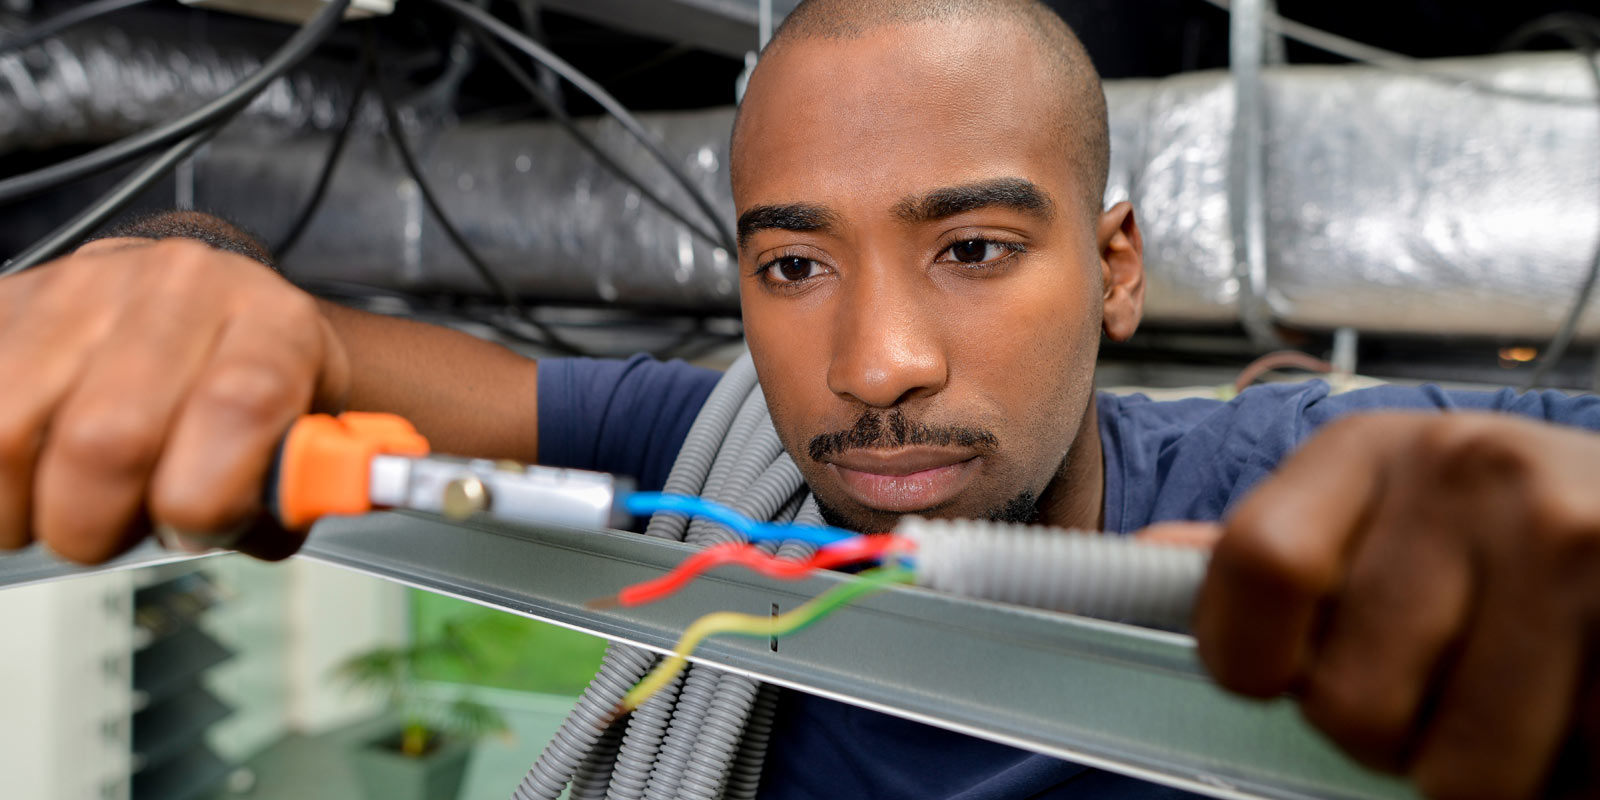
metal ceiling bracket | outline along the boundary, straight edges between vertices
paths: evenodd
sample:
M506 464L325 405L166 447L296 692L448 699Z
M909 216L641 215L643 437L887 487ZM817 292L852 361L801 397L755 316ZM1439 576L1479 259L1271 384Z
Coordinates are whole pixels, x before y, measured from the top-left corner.
M1266 188L1265 139L1267 115L1263 69L1269 57L1267 17L1272 11L1271 0L1233 0L1230 9L1230 68L1233 81L1235 110L1229 157L1228 200L1240 320L1250 339L1261 349L1279 349L1285 346L1273 325L1269 299L1266 229Z

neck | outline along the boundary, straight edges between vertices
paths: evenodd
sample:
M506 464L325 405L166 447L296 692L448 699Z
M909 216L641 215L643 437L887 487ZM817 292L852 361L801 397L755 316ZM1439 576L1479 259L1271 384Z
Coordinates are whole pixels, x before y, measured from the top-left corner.
M1092 531L1100 530L1103 524L1105 474L1101 439L1099 434L1096 396L1092 393L1073 443L1060 469L1042 495L1039 503L1040 521L1043 525Z

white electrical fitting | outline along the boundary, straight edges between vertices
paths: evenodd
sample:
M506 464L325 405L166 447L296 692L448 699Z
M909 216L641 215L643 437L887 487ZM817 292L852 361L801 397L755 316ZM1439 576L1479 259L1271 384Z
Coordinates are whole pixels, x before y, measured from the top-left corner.
M304 23L317 13L327 0L180 0L186 5L231 12L292 23ZM359 19L392 14L395 0L353 0L345 14L345 19Z

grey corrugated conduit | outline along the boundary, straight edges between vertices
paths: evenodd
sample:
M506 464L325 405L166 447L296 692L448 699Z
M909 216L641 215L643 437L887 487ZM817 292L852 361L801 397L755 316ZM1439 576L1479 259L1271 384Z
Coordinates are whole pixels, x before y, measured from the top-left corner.
M754 800L758 789L768 744L770 740L775 718L780 687L770 684L761 684L746 727L744 739L731 767L724 796L732 800Z
M655 664L655 654L636 648L614 645L607 650L596 675L567 718L513 794L514 800L556 800L606 731L611 715L625 694Z
M614 769L624 730L622 724L613 724L602 734L589 754L578 767L572 780L569 795L570 800L601 800L605 797Z
M777 711L778 689L697 663L621 723L611 718L622 697L658 660L652 652L616 643L609 648L596 677L515 792L513 800L555 800L570 783L574 800L714 800L754 800ZM1206 564L1204 553L1178 547L1142 545L1128 539L975 522L906 520L899 531L918 540L918 581L952 593L1171 628L1182 628ZM749 356L742 356L723 376L694 423L663 489L668 492L703 496L759 520L822 524L819 510L773 428ZM646 534L705 546L738 538L718 525L658 514L649 523ZM792 540L765 548L783 558L804 559L816 550L808 543Z
M607 797L642 798L655 760L670 723L672 711L683 685L681 674L671 683L634 712L629 721L622 747L623 756L619 756Z
M686 672L684 685L644 794L645 800L670 800L678 796L679 785L714 697L721 675L708 669L691 669Z
M679 792L674 796L696 800L714 800L721 797L761 686L759 681L744 676L723 674L716 687L717 702L711 704L689 755Z
M1143 543L1133 538L972 520L932 520L905 518L894 531L916 542L917 584L960 595L1177 630L1186 629L1195 596L1205 572L1209 552L1193 548Z
M604 797L619 800L642 800L647 797L754 797L776 704L776 689L694 664L677 681L630 716L620 735L609 718L625 693L658 659L652 652L613 643L592 683L512 796L517 800L555 800L570 783L574 800ZM663 488L666 492L705 496L760 520L821 522L814 503L809 503L798 468L787 458L772 426L748 355L732 365L702 408ZM647 535L704 545L737 539L721 527L659 514L648 523ZM790 541L776 548L782 558L806 558L815 550L806 542Z

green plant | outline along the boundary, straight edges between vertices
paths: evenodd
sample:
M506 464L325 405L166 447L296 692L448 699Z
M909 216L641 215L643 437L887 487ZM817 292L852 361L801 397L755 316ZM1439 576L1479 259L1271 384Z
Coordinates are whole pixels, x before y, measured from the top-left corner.
M509 736L509 727L498 711L473 699L473 688L468 685L458 686L454 698L442 699L434 692L425 692L418 676L443 671L468 677L483 670L479 629L493 626L493 614L482 612L444 622L430 636L417 638L409 646L378 648L352 657L335 668L334 677L352 689L380 693L403 721L398 752L416 759L431 751L441 736L471 741L492 735Z
M493 612L465 601L420 590L411 590L410 613L412 636L433 638L444 624L474 614L470 627L478 659L469 673L449 669L423 668L416 676L430 682L465 683L520 692L578 696L596 673L607 645L604 639L509 613Z

